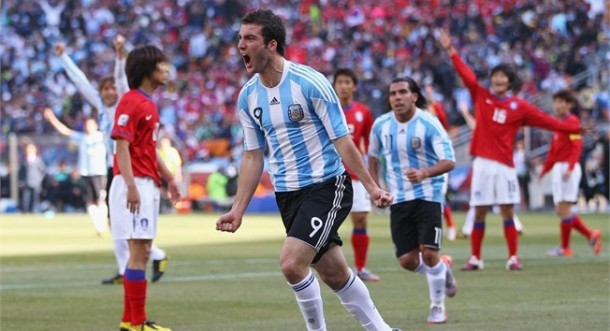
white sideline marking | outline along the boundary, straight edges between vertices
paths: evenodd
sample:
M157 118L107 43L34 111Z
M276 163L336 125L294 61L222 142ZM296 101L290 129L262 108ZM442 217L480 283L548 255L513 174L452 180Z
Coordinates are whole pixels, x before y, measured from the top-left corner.
M188 282L203 281L226 280L245 278L257 278L273 276L282 276L278 270L273 272L253 272L241 273L219 274L178 277L169 277L163 279L163 283L173 283ZM0 291L30 289L43 289L66 288L105 286L100 284L99 282L74 282L72 283L40 283L24 284L0 285Z
M57 264L41 266L24 266L0 267L0 273L16 273L25 272L48 271L75 270L85 270L110 269L115 268L117 264L106 263L102 264ZM237 260L233 259L219 260L185 260L175 261L170 257L170 263L172 266L207 265L226 265L249 264L279 264L278 259L251 259Z

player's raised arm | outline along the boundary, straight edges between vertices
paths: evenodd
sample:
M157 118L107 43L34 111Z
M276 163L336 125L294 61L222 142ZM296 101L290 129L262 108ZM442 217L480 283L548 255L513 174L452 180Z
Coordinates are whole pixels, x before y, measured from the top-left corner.
M44 109L43 114L44 118L61 134L66 136L70 136L74 131L72 130L59 120L55 115L52 109L48 107Z
M240 175L238 181L238 189L231 210L217 219L216 223L216 229L220 231L229 232L235 232L241 226L242 218L255 191L259 183L263 169L264 163L264 149L245 150L244 152L240 167Z
M114 71L114 77L116 84L119 98L124 94L129 91L128 81L125 72L125 65L127 54L125 47L125 38L119 33L113 40L113 44L116 54L115 64Z
M472 70L461 58L455 49L452 44L452 40L451 36L448 31L444 29L440 29L439 42L441 46L446 52L450 58L458 74L464 83L464 84L472 93L476 93L476 89L479 87L477 78L475 74Z
M99 93L92 85L85 75L76 65L65 51L66 45L60 42L55 44L55 54L59 57L59 61L69 78L79 91L92 106L98 110L103 108L103 102Z

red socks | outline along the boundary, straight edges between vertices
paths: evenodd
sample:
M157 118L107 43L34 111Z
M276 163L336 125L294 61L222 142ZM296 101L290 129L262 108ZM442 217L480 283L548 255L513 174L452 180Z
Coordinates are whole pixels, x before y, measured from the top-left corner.
M139 270L127 268L125 273L124 280L125 301L123 316L123 322L131 322L132 325L139 325L143 323L147 320L145 309L146 299L147 281L145 277L145 270Z
M130 308L131 312L131 316L130 320L132 325L139 325L145 322L147 318L145 310L146 296L147 280L139 281L127 281L126 279L125 284L127 291L127 295L129 299Z
M566 249L568 249L570 245L570 238L572 229L574 225L574 219L573 215L568 217L561 220L560 226L561 244L561 248Z
M591 232L590 230L584 223L578 215L574 214L573 217L573 228L575 229L589 240L591 237Z
M444 207L444 215L447 227L447 228L451 228L455 226L454 220L452 214L452 210L449 204L445 204Z
M354 252L355 267L358 271L364 268L366 264L367 255L370 239L365 229L354 229L351 237L351 241Z
M483 239L485 232L485 223L480 221L480 223L475 221L471 235L471 251L473 256L477 257L477 259L481 260L481 248Z
M515 227L513 219L509 219L504 221L504 234L508 249L509 257L517 255L518 241L518 233Z

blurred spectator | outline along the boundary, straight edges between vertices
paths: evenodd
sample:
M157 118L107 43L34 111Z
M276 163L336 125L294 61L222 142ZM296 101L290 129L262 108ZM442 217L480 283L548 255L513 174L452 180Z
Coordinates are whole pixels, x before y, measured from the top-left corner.
M38 212L40 211L40 201L42 189L42 184L46 174L46 166L39 155L37 146L32 143L27 143L24 148L25 152L24 158L21 164L19 171L20 201L20 210L25 213Z

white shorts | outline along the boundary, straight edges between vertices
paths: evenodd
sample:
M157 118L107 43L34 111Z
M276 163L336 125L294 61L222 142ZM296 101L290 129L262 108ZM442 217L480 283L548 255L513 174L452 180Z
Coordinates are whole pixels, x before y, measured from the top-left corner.
M506 165L493 160L477 157L473 162L470 204L472 206L488 206L493 205L516 204L520 202L520 191L515 168L510 167Z
M370 212L372 207L371 204L370 196L364 187L360 180L352 180L353 192L353 202L351 212Z
M157 232L157 225L159 213L160 199L160 192L155 182L149 178L135 177L135 183L140 196L140 207L139 214L131 213L127 205L127 186L122 176L117 174L113 179L110 189L109 196L109 205L112 236L114 240L121 239L154 239Z
M563 176L570 165L568 162L559 162L554 164L551 175L552 175L552 186L553 200L555 204L562 202L576 202L578 197L579 188L582 172L580 164L575 164L574 168L570 175L569 179L566 181L563 180Z

